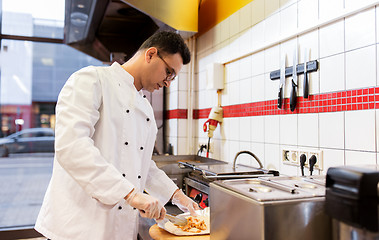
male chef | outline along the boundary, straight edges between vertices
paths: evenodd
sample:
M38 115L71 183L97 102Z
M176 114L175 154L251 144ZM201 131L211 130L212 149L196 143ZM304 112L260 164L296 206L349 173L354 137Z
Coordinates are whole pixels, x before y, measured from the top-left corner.
M142 89L152 92L163 87L168 87L182 67L190 61L190 52L180 35L169 30L156 33L146 40L135 54L123 66L116 62L106 67L86 67L76 72L69 78L59 94L56 108L55 149L53 172L35 227L36 230L46 237L53 240L108 240L137 239L138 229L138 216L160 220L164 218L166 211L163 206L170 200L181 209L194 215L199 206L184 194L151 159L157 131L152 107L143 94Z

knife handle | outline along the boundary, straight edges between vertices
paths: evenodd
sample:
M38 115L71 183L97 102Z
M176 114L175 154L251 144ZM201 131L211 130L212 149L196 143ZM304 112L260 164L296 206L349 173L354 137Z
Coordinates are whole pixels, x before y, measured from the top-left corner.
M283 87L282 85L279 89L278 96L278 101L277 105L280 110L282 107L282 97Z
M308 75L306 71L304 73L304 81L303 92L303 96L304 98L308 98L309 96L309 90Z
M293 111L294 111L296 107L297 97L296 89L297 85L295 84L293 80L292 81L292 86L290 98L290 110Z

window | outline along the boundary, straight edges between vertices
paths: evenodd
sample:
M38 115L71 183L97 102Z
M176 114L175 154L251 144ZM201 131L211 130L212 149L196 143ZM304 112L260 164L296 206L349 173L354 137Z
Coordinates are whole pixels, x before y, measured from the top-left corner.
M71 74L81 68L90 65L103 65L103 63L70 47L56 41L46 42L39 42L38 38L63 39L64 21L64 0L0 0L2 7L2 20L1 33L3 37L0 44L0 138L0 197L0 239L2 231L12 229L33 228L51 175L54 153L55 106L59 92L66 81ZM16 40L11 36L29 36L31 40ZM17 140L8 137L15 133L21 134ZM22 138L28 138L25 142Z

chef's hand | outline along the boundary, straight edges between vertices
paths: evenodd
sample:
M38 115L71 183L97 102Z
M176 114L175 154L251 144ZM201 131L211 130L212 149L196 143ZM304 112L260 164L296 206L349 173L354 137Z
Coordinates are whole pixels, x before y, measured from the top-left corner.
M200 208L198 205L198 204L188 197L181 191L183 190L177 190L174 194L172 198L172 204L176 205L177 206L184 212L191 212L189 213L193 216L195 216L197 215L195 211L196 210L200 210Z
M147 194L137 192L134 188L131 193L128 194L125 198L126 202L131 206L138 209L140 211L140 215L143 217L148 218L153 218L157 220L161 220L165 217L166 211L162 204L159 201L159 200Z

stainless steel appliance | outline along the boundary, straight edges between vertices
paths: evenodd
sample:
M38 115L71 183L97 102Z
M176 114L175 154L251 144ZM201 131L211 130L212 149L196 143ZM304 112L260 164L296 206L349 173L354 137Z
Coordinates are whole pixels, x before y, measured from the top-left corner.
M335 239L351 239L355 240L364 239L379 239L379 199L378 195L379 173L378 165L367 165L365 166L349 166L333 167L328 169L326 180L326 212L333 218Z
M303 177L279 177L263 177L247 179L221 180L210 183L211 239L217 240L230 239L249 239L286 240L293 239L322 240L332 239L332 233L331 218L324 213L325 193L325 177L321 176Z
M209 194L209 184L215 180L226 179L251 178L255 178L265 176L278 176L280 172L273 170L269 170L247 166L242 165L238 164L237 165L221 161L216 161L205 163L191 163L182 161L178 163L182 168L186 169L190 169L193 171L188 172L184 180L184 185L185 193L192 198L197 202L204 208L210 206L208 198Z

